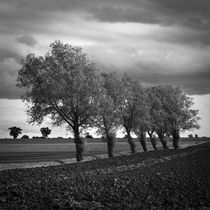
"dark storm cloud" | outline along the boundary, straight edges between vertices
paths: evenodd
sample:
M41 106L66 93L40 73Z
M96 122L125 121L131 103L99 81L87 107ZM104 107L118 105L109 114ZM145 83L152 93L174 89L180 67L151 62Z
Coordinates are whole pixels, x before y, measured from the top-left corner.
M201 95L210 94L210 64L206 66L202 69L200 69L197 71L190 72L186 71L180 72L166 72L167 68L164 69L159 66L153 65L154 64L149 65L141 64L143 63L139 63L130 68L126 68L120 69L117 67L113 65L109 64L110 65L99 64L99 66L102 72L103 71L108 72L113 71L117 72L119 76L121 76L125 73L129 75L134 79L139 81L145 85L146 86L150 86L162 84L168 84L172 85L176 87L180 87L186 94L193 95Z
M17 49L13 48L8 46L9 47L0 47L0 98L6 98L15 99L20 98L21 95L23 91L17 88L16 86L17 72L20 66L20 62L22 57L24 57L22 55L18 53Z
M104 7L92 9L92 17L97 19L101 21L116 22L134 22L139 23L137 22L144 23L155 23L160 22L159 18L158 17L153 15L151 16L148 15L149 12L145 10L141 10L134 8L122 8L116 7L118 8L104 6Z
M17 72L20 66L19 63L23 55L36 48L44 48L43 45L49 46L49 37L65 36L71 41L69 34L84 42L88 41L92 41L96 43L94 61L99 64L103 58L107 60L102 69L114 70L131 74L143 82L154 83L169 83L183 87L186 92L190 94L203 94L210 93L209 80L209 75L210 67L206 61L210 57L206 56L203 65L193 71L181 73L181 71L171 74L166 74L167 68L165 65L158 69L149 62L144 66L140 60L138 64L134 63L128 68L119 69L114 60L121 60L121 51L126 53L125 59L131 55L134 51L142 48L135 43L148 41L148 52L153 47L154 42L158 43L157 50L161 44L170 43L172 48L176 46L191 47L198 45L200 51L210 44L210 0L121 0L64 0L60 1L54 0L37 0L33 1L23 0L0 0L0 34L3 37L11 37L17 43L25 43L20 48L16 48L8 41L0 50L0 98L19 98L21 91L15 86L16 82ZM120 29L128 32L126 35L118 31L109 31L114 23L141 23L156 27L160 26L162 31L156 31L143 35L140 33L130 32L130 28L124 28L121 24ZM116 43L122 46L116 54L107 58L103 50L99 51L101 42L111 51L116 49ZM87 22L81 26L79 21L72 26L72 16ZM90 25L96 22L101 28L94 28ZM141 32L140 24L136 24L131 27L139 27ZM44 37L44 41L37 38ZM87 53L91 53L87 48ZM105 29L101 29L105 25ZM145 26L142 26L143 31ZM69 29L67 36L67 29ZM32 49L28 48L35 47Z
M21 33L27 30L29 33L36 32L45 31L49 30L48 27L54 20L58 20L60 15L66 12L67 14L75 13L75 14L79 13L81 17L91 20L98 20L104 22L133 22L138 23L159 24L164 26L181 25L201 30L210 30L210 1L206 0L179 0L173 1L163 0L159 1L153 0L105 0L107 1L99 0L65 0L61 1L51 0L39 0L33 1L21 0L17 1L11 0L4 1L0 0L0 32L7 34L13 32L17 32Z
M163 74L157 73L159 74L152 73L154 74L140 73L138 76L140 81L145 81L143 82L156 85L161 84L170 84L174 86L178 86L182 88L185 92L186 94L193 95L200 95L209 94L210 90L210 82L209 84L210 78L210 72L203 72L199 73L198 72L194 73L174 74ZM135 75L134 74L135 78L137 77L136 73Z
M17 37L16 40L21 43L25 44L31 47L32 47L37 44L37 42L35 38L33 36L29 35L22 35L24 36Z
M14 83L10 84L2 84L0 87L1 87L0 90L0 99L20 99L21 97L22 94L23 96L24 91L20 89L17 89L16 84L15 86L16 82L14 79Z
M210 12L209 14L210 7L210 1L206 0L179 0L173 1L163 0L159 1L153 0L130 1L126 5L125 0L123 5L120 0L115 2L114 6L110 5L101 7L95 7L92 11L92 17L101 21L120 22L133 22L154 24L167 25L173 25L171 24L190 26L188 27L210 30Z
M39 21L41 25L43 20L47 22L56 15L55 12L76 12L80 11L85 13L89 17L102 21L115 22L130 22L149 23L162 24L160 25L182 24L193 28L210 29L210 1L206 0L179 0L173 1L163 0L159 1L153 0L132 0L128 1L124 0L109 0L105 1L101 0L65 0L61 1L51 0L39 0L33 1L21 0L17 1L11 0L5 1L7 2L2 1L1 4L2 9L0 15L1 26L5 22L15 26L15 24L19 25L20 21L27 26L27 22L34 22Z
M0 48L0 62L1 62L7 58L12 58L16 60L16 61L20 61L22 57L21 56L16 50L11 48L12 49L4 48Z

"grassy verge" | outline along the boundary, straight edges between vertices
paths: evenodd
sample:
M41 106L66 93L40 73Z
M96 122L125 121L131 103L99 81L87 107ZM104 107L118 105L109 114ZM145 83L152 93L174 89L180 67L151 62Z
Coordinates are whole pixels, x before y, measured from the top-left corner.
M30 169L20 169L4 171L0 172L0 209L22 209L26 208L39 209L178 209L210 207L210 179L210 165L209 161L210 157L210 142L180 150L152 151L145 153L140 153L128 156L122 156L111 159L98 160L76 164L42 168ZM142 162L148 163L155 159L160 161L149 166L139 167L129 167L132 166L141 165ZM171 160L166 159L172 156ZM123 171L118 169L123 167Z

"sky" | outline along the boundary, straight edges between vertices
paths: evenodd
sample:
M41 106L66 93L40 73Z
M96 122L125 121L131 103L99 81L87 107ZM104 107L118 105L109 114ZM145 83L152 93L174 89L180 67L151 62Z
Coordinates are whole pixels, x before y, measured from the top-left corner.
M30 136L40 136L40 128L45 126L52 127L48 119L40 126L27 124L26 107L20 98L24 91L16 87L16 81L21 59L31 52L37 55L44 55L49 49L49 45L56 40L60 40L64 43L80 46L97 65L101 71L115 71L121 74L125 72L146 85L169 84L181 87L183 91L194 99L194 108L199 110L201 129L189 132L201 136L210 136L209 124L210 118L209 110L210 101L210 0L204 0L99 0L36 0L32 1L24 0L0 0L0 124L0 138L9 137L8 127L17 126L22 128L24 133ZM52 136L61 136L66 137L70 135L64 128L53 128ZM189 135L188 131L183 135Z

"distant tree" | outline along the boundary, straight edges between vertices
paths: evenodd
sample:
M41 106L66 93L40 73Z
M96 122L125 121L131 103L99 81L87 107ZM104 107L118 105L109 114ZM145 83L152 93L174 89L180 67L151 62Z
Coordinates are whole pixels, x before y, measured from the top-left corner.
M23 139L29 139L29 136L28 135L24 135L20 138Z
M40 130L43 138L47 138L50 133L51 135L51 129L50 129L47 127L42 127Z
M37 136L33 136L32 139L42 139L44 137Z
M41 56L37 57L32 54L28 55L22 62L22 67L18 73L17 85L20 87L25 89L25 93L23 96L23 100L29 102L28 114L31 118L30 123L36 123L40 124L45 116L50 116L53 124L59 126L65 123L72 132L73 130L76 147L76 155L77 161L83 160L84 144L83 140L81 136L82 129L88 126L89 119L97 110L97 103L98 95L100 95L101 85L101 78L95 64L88 59L87 55L83 53L81 48L66 44L63 44L59 41L55 41L50 46L52 50L43 57Z
M13 136L14 140L15 139L19 136L18 135L22 133L22 129L18 127L14 126L15 127L11 127L7 130L10 130L10 135Z
M93 136L88 133L86 133L86 138L93 138Z

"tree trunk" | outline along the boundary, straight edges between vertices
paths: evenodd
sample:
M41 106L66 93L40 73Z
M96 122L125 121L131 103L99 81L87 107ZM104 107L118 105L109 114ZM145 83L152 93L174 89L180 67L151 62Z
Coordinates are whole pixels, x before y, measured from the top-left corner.
M158 150L156 146L157 142L155 136L154 138L153 134L148 132L150 139L150 141L152 145L154 150Z
M141 132L141 134L139 138L140 140L140 142L145 153L147 150L146 140L146 136L145 132Z
M107 142L108 156L110 158L114 157L113 153L114 151L114 138L112 136L108 135L107 138Z
M127 137L129 145L130 145L131 153L135 153L136 151L136 147L135 143L130 134L130 132L127 132Z
M75 140L76 150L76 159L77 161L81 161L83 160L84 146L84 142L82 138L80 137L79 132L79 128L75 128L74 131Z
M83 159L84 147L84 143L82 139L81 138L76 140L75 138L76 142L75 143L76 145L76 160L78 161L82 161Z
M173 141L173 145L174 149L179 149L179 145L180 137L179 130L175 129L174 129L172 133Z
M161 142L164 149L169 149L167 145L167 142L164 137L164 134L160 133L158 133L158 136Z

